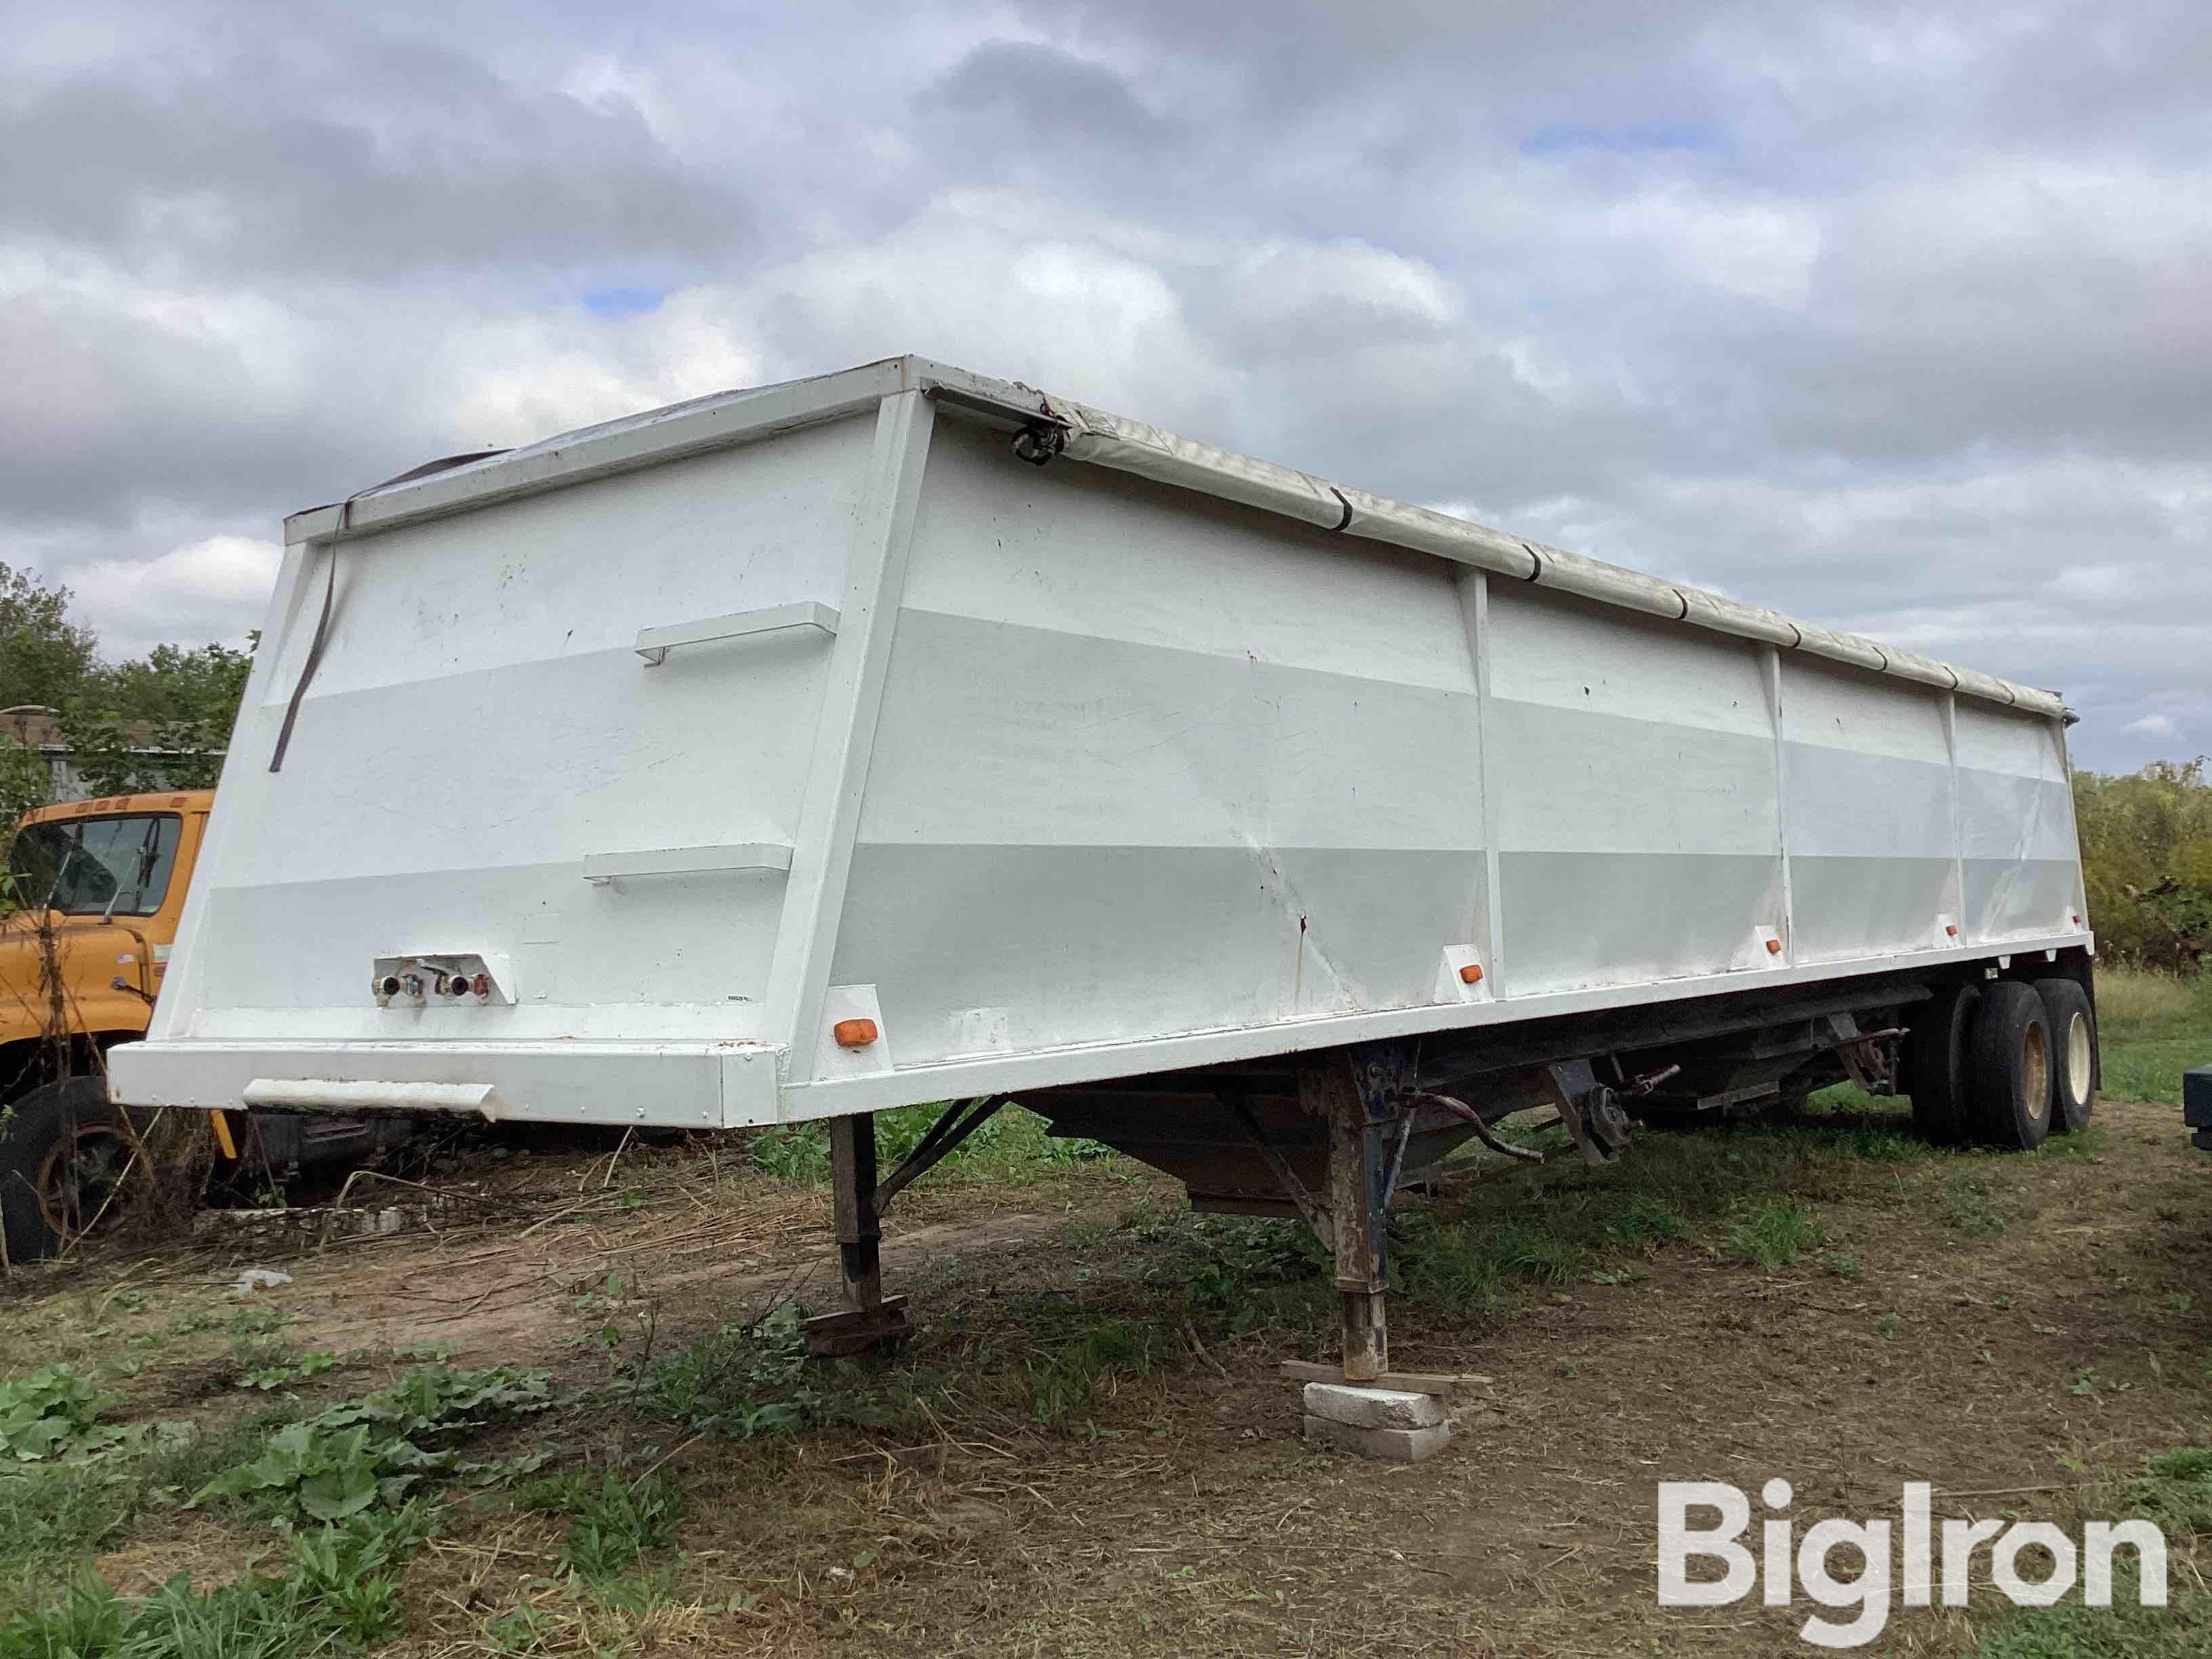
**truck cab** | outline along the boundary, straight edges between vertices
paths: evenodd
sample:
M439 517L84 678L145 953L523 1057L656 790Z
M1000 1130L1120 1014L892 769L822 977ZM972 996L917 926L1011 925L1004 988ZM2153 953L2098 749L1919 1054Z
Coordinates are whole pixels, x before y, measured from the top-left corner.
M94 799L37 808L20 821L10 855L7 914L0 927L0 1101L9 1102L62 1074L86 1072L109 1046L143 1036L157 995L212 799L211 791L178 791Z
M9 1261L47 1256L125 1212L148 1113L131 1113L109 1103L105 1072L109 1051L144 1036L161 985L209 818L214 792L185 789L100 798L37 807L19 821L10 851L0 939L0 1220ZM234 1112L210 1114L207 1127L220 1164L265 1166L274 1174L321 1159L356 1155L407 1137L405 1124Z

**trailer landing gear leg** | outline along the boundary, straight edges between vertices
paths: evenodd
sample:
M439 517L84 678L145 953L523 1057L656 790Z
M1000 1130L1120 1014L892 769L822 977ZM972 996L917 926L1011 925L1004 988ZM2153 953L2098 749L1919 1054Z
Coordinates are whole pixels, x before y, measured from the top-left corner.
M878 1182L872 1114L860 1114L830 1120L834 1214L846 1309L803 1322L802 1348L809 1357L845 1357L908 1334L904 1297L883 1297L879 1254L882 1212L901 1189L957 1149L1005 1104L1003 1097L985 1097L951 1103L889 1176Z
M1443 1449L1452 1433L1440 1402L1424 1389L1389 1374L1387 1325L1387 1212L1412 1124L1415 1075L1406 1045L1382 1043L1307 1059L1298 1073L1301 1104L1328 1124L1329 1137L1330 1217L1336 1286L1342 1302L1342 1379L1311 1377L1302 1389L1304 1438L1307 1444L1392 1461L1414 1462ZM1306 1368L1285 1366L1285 1371L1300 1376Z
M1342 1301L1343 1371L1347 1382L1371 1382L1389 1370L1386 1297L1388 1251L1387 1210L1394 1170L1393 1115L1397 1097L1411 1080L1397 1045L1376 1045L1352 1053L1316 1055L1303 1065L1300 1073L1301 1104L1328 1125L1330 1201L1335 1283Z
M881 1230L878 1199L876 1146L872 1114L860 1114L830 1120L834 1217L845 1304L843 1310L805 1320L801 1329L803 1351L810 1357L824 1358L850 1355L903 1337L908 1330L903 1296L886 1299L882 1296L879 1249Z

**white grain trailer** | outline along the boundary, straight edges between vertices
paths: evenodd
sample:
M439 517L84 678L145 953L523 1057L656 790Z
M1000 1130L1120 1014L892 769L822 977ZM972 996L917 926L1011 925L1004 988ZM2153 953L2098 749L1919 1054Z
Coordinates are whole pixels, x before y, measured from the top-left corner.
M1384 1212L1398 1182L1513 1109L1549 1102L1588 1158L1617 1156L1636 1117L1652 1123L1793 1097L1840 1077L1907 1092L1931 1132L2026 1146L2086 1115L2094 1075L2089 951L2058 697L1234 454L1008 383L909 357L720 396L420 472L295 517L191 897L147 1041L113 1053L114 1093L131 1104L417 1111L701 1128L830 1118L848 1308L811 1333L832 1351L896 1330L875 1262L880 1204L1008 1097L1182 1176L1201 1206L1304 1216L1334 1248L1352 1376L1383 1368ZM958 1103L902 1169L877 1178L872 1113L936 1100Z

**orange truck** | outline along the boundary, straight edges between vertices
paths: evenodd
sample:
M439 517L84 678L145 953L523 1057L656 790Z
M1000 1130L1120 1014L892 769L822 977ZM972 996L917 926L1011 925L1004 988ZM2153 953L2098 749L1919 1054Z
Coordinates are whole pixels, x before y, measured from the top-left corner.
M139 1173L140 1134L153 1114L127 1111L109 1103L105 1074L107 1051L143 1036L162 980L207 824L213 791L156 792L63 803L32 810L18 823L9 856L5 919L0 921L0 1230L10 1262L47 1256L123 1214ZM283 1113L216 1111L207 1115L219 1168L282 1176L310 1164L365 1156L408 1138L404 1120L313 1119Z

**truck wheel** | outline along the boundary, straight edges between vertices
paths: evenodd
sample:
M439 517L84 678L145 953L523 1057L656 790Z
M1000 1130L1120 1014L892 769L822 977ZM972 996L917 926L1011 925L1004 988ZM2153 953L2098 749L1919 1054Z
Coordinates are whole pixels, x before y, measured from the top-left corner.
M1977 986L1966 984L1938 994L1916 1011L1902 1048L1900 1084L1910 1098L1916 1127L1932 1144L1960 1146L1973 1137L1972 1035L1982 998Z
M2016 981L1998 981L1984 987L1972 1043L1973 1091L1981 1136L1994 1146L2008 1150L2028 1150L2041 1143L2051 1129L2054 1097L2051 1033L2043 1001L2032 986Z
M125 1207L123 1188L137 1143L130 1118L108 1101L104 1079L78 1076L35 1088L13 1102L0 1128L0 1222L10 1261L50 1257L75 1240L118 1221Z
M2043 1003L2051 1037L2054 1098L2053 1133L2070 1133L2086 1127L2092 1114L2096 1065L2094 1018L2087 993L2073 980L2051 978L2036 981L2034 988Z

